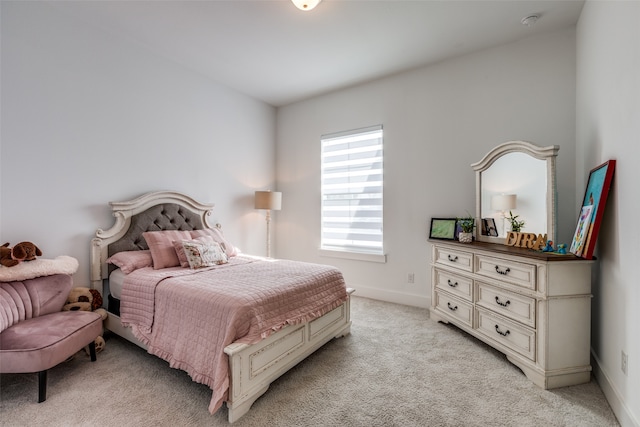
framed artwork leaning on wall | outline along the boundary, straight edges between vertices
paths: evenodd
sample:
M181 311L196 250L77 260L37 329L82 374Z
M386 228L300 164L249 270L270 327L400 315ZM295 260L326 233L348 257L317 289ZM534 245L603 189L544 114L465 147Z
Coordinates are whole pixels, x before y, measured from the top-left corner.
M601 224L608 194L611 186L615 169L616 160L610 160L602 164L591 170L589 176L578 221L570 249L570 252L585 259L592 259L595 245Z

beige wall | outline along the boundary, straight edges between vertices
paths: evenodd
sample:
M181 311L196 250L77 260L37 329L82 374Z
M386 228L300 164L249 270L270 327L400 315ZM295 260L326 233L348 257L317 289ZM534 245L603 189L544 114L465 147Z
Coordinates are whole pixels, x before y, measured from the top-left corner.
M573 204L575 188L575 30L570 29L528 39L446 61L435 65L288 106L278 110L277 147L277 177L279 190L283 192L283 210L277 213L276 254L281 257L333 264L342 269L349 284L361 295L414 305L428 306L430 298L428 229L431 217L453 217L475 212L475 177L470 164L478 161L497 144L511 140L527 140L542 146L559 145L558 171L559 191L559 236L565 242L572 236L576 218ZM378 124L384 125L384 210L384 246L388 256L386 264L322 257L318 255L320 214L319 175L319 135ZM407 273L415 273L415 284L407 284Z
M597 378L622 426L640 426L640 313L640 285L636 268L640 259L640 228L635 225L640 207L640 167L640 37L640 1L588 1L585 5L577 27L577 158L577 180L580 191L576 193L576 208L580 206L589 170L610 159L617 159L617 165L613 185L606 208L595 254L599 259L594 276L592 312L592 345ZM628 375L621 371L621 351L628 354Z
M57 8L44 2L1 2L2 12L2 121L0 155L1 208L0 241L14 244L24 240L35 241L49 259L62 254L79 258L81 268L74 278L77 285L88 284L90 240L98 228L107 229L114 224L107 202L127 200L150 190L181 190L201 201L216 203L215 220L222 222L228 238L247 252L264 254L265 220L253 208L253 190L271 186L275 177L275 108L218 84L148 51L124 37L107 33L66 16Z

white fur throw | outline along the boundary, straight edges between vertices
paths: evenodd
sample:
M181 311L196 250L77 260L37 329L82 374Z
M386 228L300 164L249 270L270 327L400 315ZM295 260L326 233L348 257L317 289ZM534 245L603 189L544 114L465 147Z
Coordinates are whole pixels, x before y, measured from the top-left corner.
M35 260L23 262L15 266L11 267L0 266L0 282L6 282L19 281L56 274L74 274L77 270L79 266L78 260L69 256L59 256L54 259L43 259L39 258Z

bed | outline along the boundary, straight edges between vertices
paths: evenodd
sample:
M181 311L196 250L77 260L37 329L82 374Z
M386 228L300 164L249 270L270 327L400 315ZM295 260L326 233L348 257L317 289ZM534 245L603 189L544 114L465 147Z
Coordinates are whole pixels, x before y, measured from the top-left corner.
M209 411L213 413L226 403L229 422L234 422L247 412L255 400L265 392L273 381L330 340L350 333L350 294L354 291L347 288L341 273L331 266L243 255L225 238L219 225L210 224L214 205L200 203L185 194L168 191L148 193L129 201L110 203L116 224L106 230L98 229L91 243L91 287L102 293L108 313L105 328L169 362L170 366L186 371L194 381L208 385L213 390Z

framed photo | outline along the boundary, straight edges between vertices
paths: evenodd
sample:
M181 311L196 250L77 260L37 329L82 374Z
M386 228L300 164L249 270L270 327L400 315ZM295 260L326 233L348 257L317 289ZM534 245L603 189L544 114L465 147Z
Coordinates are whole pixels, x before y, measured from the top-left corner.
M456 218L431 218L431 224L429 238L432 239L455 240L456 236L456 228L457 222Z
M493 218L483 218L481 222L482 222L482 234L487 236L498 237L498 234L496 226L495 219Z
M610 160L592 169L590 172L576 228L570 249L570 252L585 259L592 259L595 246L605 207L607 198L613 178L615 168L616 160Z
M586 205L581 208L581 211L577 226L574 235L570 249L570 252L580 257L584 251L588 233L593 210L593 205Z

